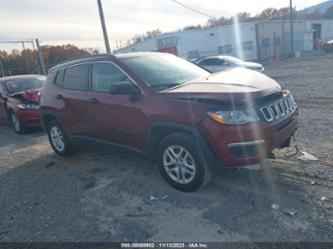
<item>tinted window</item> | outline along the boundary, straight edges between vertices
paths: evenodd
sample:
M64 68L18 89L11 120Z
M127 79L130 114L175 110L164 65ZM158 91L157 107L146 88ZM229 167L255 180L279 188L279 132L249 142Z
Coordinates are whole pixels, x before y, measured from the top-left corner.
M191 63L176 56L168 54L150 54L152 55L134 56L136 57L125 58L121 59L123 63L127 66L138 76L153 88L160 90L164 90L173 86L179 85L195 79L209 75L209 72Z
M216 66L223 65L223 61L219 60L221 59L214 58L210 58L212 59L206 59L200 62L200 65L205 66Z
M45 80L45 76L41 76L37 78L23 78L10 80L6 81L6 87L9 93L11 93L11 94L19 92L28 90L37 89L41 88Z
M55 83L62 86L64 82L64 70L59 70L56 77Z
M119 84L127 82L128 83L132 83L130 79L114 65L110 63L97 63L93 65L92 78L92 91L96 92L111 93L114 86L118 85Z
M86 91L88 90L89 76L89 65L87 64L81 64L83 65L79 65L67 68L65 71L64 78L64 87L70 90L82 91Z

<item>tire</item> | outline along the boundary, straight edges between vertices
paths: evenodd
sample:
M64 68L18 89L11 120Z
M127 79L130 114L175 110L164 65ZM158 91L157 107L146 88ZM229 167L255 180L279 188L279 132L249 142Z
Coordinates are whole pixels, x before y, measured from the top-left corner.
M159 170L162 176L166 181L169 184L176 189L185 192L193 192L206 184L209 180L211 176L211 172L201 151L195 141L193 137L185 133L175 133L168 136L162 140L157 149L156 158Z
M70 142L67 135L63 129L60 123L56 120L53 120L47 123L47 132L50 144L57 155L62 156L70 156L76 153L76 147Z
M23 134L27 132L27 129L19 119L14 111L10 111L9 113L10 119L11 124L14 130L17 134Z
M291 137L290 137L282 143L279 147L279 148L283 148L290 147L291 141Z

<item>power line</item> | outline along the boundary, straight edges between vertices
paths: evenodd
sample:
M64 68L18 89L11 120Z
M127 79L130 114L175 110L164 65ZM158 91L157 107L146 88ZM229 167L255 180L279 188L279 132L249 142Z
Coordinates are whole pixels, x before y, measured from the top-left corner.
M198 14L205 16L209 18L215 19L219 19L218 18L209 14L205 13L190 6L183 4L183 3L176 0L170 0L173 2L181 6Z

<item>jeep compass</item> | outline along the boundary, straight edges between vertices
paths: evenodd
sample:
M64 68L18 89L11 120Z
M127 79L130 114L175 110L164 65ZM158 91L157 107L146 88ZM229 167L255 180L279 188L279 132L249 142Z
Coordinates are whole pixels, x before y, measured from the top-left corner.
M209 180L212 167L238 167L258 163L270 154L274 148L288 146L297 126L298 108L290 92L275 81L261 73L244 68L234 68L213 74L191 63L173 55L154 52L111 55L101 55L75 60L53 67L49 72L46 83L41 92L41 112L43 125L48 134L51 145L56 153L62 156L72 155L76 150L78 144L89 143L125 147L144 154L158 165L161 175L171 185L181 191L195 191Z

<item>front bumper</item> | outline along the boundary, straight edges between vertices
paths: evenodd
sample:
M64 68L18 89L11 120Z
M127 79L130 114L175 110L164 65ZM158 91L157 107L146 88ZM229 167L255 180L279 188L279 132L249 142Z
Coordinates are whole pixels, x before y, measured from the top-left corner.
M16 114L19 119L24 126L32 128L37 127L41 127L40 116L40 111L38 110L25 110L17 109L16 112Z
M291 137L295 132L297 128L298 108L295 111L284 118L278 121L271 123L263 122L263 121L240 126L222 125L207 117L201 124L199 128L206 140L215 157L215 164L225 167L236 167L259 163L262 159L266 158L273 149L279 147Z

